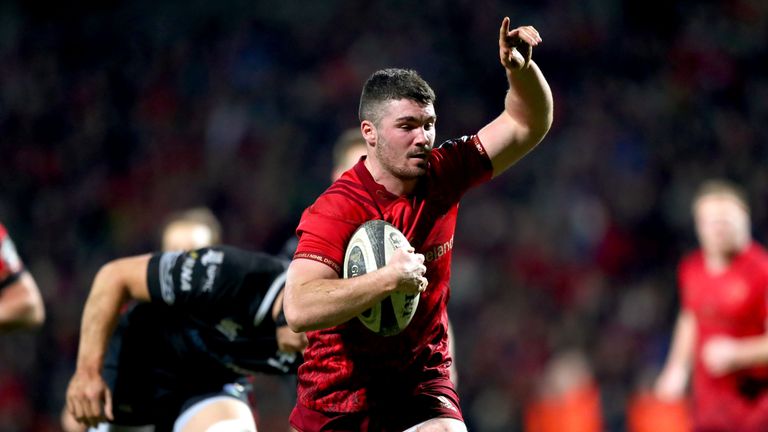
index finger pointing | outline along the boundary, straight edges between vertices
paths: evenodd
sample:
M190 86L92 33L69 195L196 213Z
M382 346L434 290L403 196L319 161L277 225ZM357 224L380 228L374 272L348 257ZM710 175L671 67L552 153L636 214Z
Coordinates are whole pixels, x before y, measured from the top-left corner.
M500 39L504 39L507 35L509 31L510 20L509 17L505 17L502 22L500 29L500 33L499 35Z

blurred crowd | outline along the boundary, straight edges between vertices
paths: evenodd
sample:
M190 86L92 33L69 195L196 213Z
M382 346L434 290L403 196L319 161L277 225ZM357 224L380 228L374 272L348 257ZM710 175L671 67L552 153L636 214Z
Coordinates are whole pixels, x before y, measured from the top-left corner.
M679 256L695 246L689 208L692 191L707 177L728 177L749 191L755 237L765 242L768 227L768 81L768 3L757 0L677 1L526 1L472 0L281 2L256 1L182 2L123 1L56 3L36 1L0 3L0 219L8 228L45 298L49 318L41 332L0 335L0 431L56 431L67 379L73 373L82 307L96 269L112 258L157 249L163 216L181 208L206 205L221 219L226 243L277 253L292 234L301 212L328 184L332 144L342 131L357 124L357 104L362 83L377 68L391 66L416 68L437 92L438 141L474 132L501 111L506 82L497 51L498 25L506 14L514 24L534 24L545 41L533 54L555 92L555 122L549 135L535 151L501 177L469 193L461 207L454 252L450 312L455 331L460 394L469 430L492 432L523 430L526 406L533 397L552 390L551 367L565 364L596 382L605 431L626 430L626 402L649 386L664 361L678 301L675 272ZM284 422L292 400L282 384L263 379L259 401L262 430L278 430Z

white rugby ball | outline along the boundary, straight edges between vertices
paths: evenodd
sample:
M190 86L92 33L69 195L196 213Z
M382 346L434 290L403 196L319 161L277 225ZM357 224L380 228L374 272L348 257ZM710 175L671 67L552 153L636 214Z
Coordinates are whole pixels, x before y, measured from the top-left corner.
M343 264L343 278L349 278L359 276L378 269L384 267L396 249L410 247L408 240L394 225L382 220L371 220L361 225L353 234L347 246ZM361 313L358 318L368 329L382 336L390 336L400 333L411 321L416 311L420 295L395 292L371 308Z

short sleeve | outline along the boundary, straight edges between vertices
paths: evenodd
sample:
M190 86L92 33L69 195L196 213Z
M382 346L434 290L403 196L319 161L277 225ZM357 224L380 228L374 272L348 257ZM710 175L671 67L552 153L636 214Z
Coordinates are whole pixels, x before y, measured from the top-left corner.
M470 188L485 182L491 179L493 172L492 164L478 136L472 135L450 140L443 143L434 151L434 157L432 161L432 176L447 189L454 191L459 197Z
M318 211L315 206L311 206L305 211L297 228L297 233L299 241L294 258L308 259L320 262L329 266L341 276L342 272L342 265L346 244L359 224L333 217Z
M681 308L689 310L693 308L693 293L690 292L689 273L689 269L690 265L687 261L683 261L678 267L677 274L678 292L681 304Z
M218 246L189 251L164 252L151 256L147 272L147 283L152 301L165 303L170 306L203 306L220 304L237 297L247 279L266 286L284 272L284 263L267 255L248 252L225 246ZM258 296L260 292L266 292L266 288L262 291L253 288L253 294Z

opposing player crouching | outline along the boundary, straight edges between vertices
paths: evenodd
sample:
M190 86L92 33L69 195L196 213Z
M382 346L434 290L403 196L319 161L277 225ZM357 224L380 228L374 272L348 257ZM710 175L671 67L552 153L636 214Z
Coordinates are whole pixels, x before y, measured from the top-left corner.
M307 343L304 334L291 332L281 321L282 291L285 279L285 262L268 255L222 246L183 252L171 252L120 259L106 264L95 277L83 314L77 368L67 390L67 409L81 423L107 431L158 431L222 430L255 431L256 427L239 380L245 375L258 372L277 374L294 373L300 361L299 353ZM149 303L133 308L121 316L119 311L127 298Z

